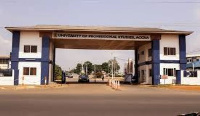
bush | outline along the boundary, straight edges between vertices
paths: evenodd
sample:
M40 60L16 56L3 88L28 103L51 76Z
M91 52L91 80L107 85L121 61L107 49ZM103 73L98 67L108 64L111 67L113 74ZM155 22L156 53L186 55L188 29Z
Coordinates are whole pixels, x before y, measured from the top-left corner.
M56 80L62 80L62 76L58 76L57 75Z

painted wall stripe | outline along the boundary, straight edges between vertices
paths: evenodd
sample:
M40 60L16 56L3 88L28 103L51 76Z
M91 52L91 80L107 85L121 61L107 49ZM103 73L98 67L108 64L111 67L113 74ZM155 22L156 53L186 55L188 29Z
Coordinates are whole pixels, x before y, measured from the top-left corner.
M160 60L160 63L174 63L179 64L180 62L180 60ZM138 64L139 66L148 65L152 64L152 61L144 61L146 62L142 62Z

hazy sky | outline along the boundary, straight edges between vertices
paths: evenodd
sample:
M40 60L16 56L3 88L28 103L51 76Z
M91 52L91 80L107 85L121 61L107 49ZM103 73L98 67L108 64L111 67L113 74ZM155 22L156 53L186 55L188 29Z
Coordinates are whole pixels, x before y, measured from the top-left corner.
M11 33L4 29L5 26L28 26L40 24L70 25L93 26L119 26L142 27L156 27L166 29L174 29L183 30L194 31L194 33L187 37L187 53L200 53L200 0L31 0L0 0L0 55L8 55L11 50ZM78 50L74 50L58 49L56 56L56 62L63 68L67 70L74 67L77 62L83 62L87 60L97 63L101 64L103 61L108 60L116 56L122 59L134 58L134 51L110 51ZM124 60L118 60L123 68Z

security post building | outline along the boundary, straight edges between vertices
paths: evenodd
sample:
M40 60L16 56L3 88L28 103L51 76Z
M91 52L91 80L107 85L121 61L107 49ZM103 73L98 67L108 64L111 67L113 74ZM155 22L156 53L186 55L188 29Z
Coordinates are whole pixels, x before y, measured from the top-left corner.
M135 50L135 76L138 83L151 84L156 85L163 84L163 80L161 78L162 75L168 75L168 77L165 81L170 84L172 80L176 80L176 83L180 83L178 77L176 77L176 70L186 70L186 36L193 32L183 31L167 30L155 28L143 28L121 27L97 27L75 26L49 25L36 25L38 26L16 27L6 27L13 35L12 41L11 68L15 71L14 75L15 85L22 84L22 79L24 79L24 83L27 84L42 85L49 82L54 81L55 54L56 48L71 49L85 49L108 50Z

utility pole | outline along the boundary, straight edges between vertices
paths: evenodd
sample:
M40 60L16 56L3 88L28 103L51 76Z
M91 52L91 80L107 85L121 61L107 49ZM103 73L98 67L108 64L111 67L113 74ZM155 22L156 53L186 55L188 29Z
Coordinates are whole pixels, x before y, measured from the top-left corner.
M86 65L86 76L88 71L87 70L87 62Z
M113 78L113 60L112 62L112 80Z

